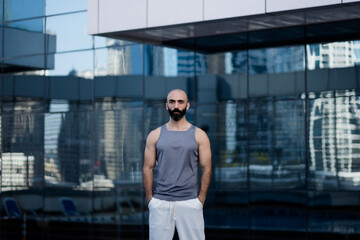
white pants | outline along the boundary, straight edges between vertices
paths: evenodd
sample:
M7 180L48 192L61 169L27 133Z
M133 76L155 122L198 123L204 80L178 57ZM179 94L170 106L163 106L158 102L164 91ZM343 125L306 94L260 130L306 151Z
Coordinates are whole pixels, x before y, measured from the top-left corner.
M154 198L149 202L149 213L150 211L149 222L150 240L172 240L173 238L176 227L180 240L205 240L204 227L203 206L197 198L189 200L179 201L167 201Z

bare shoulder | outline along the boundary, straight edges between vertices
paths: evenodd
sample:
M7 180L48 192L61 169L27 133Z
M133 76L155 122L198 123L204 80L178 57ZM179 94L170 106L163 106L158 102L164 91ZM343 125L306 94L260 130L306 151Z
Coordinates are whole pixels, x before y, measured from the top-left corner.
M200 128L196 127L195 136L196 140L198 144L205 143L209 142L209 139L206 133Z
M155 129L150 132L147 138L147 143L152 144L156 144L156 143L158 140L160 136L161 131L161 127L159 127Z

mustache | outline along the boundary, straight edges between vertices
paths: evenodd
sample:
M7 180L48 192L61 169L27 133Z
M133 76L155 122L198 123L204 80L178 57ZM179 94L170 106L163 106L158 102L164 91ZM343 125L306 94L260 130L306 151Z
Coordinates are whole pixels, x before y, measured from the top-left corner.
M169 111L172 113L176 113L175 112L179 113L183 112L179 109L177 108L174 109Z

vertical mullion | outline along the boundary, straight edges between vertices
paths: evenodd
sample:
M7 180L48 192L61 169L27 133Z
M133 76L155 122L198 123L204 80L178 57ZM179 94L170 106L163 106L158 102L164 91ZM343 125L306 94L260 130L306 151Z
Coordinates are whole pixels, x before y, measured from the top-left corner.
M304 110L304 125L305 147L305 190L306 208L306 212L305 229L306 239L308 239L309 233L309 200L309 134L308 113L308 106L309 102L308 93L308 64L307 43L307 28L305 24L304 27L304 37L305 41L304 46L305 61L304 72L305 91Z

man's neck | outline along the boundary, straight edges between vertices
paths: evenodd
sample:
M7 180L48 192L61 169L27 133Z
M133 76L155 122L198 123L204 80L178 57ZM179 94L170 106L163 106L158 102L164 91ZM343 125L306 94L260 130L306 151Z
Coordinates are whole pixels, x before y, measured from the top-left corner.
M185 118L182 118L182 119L178 121L174 121L174 120L170 118L169 123L168 121L167 126L168 130L179 131L189 130L190 124Z

